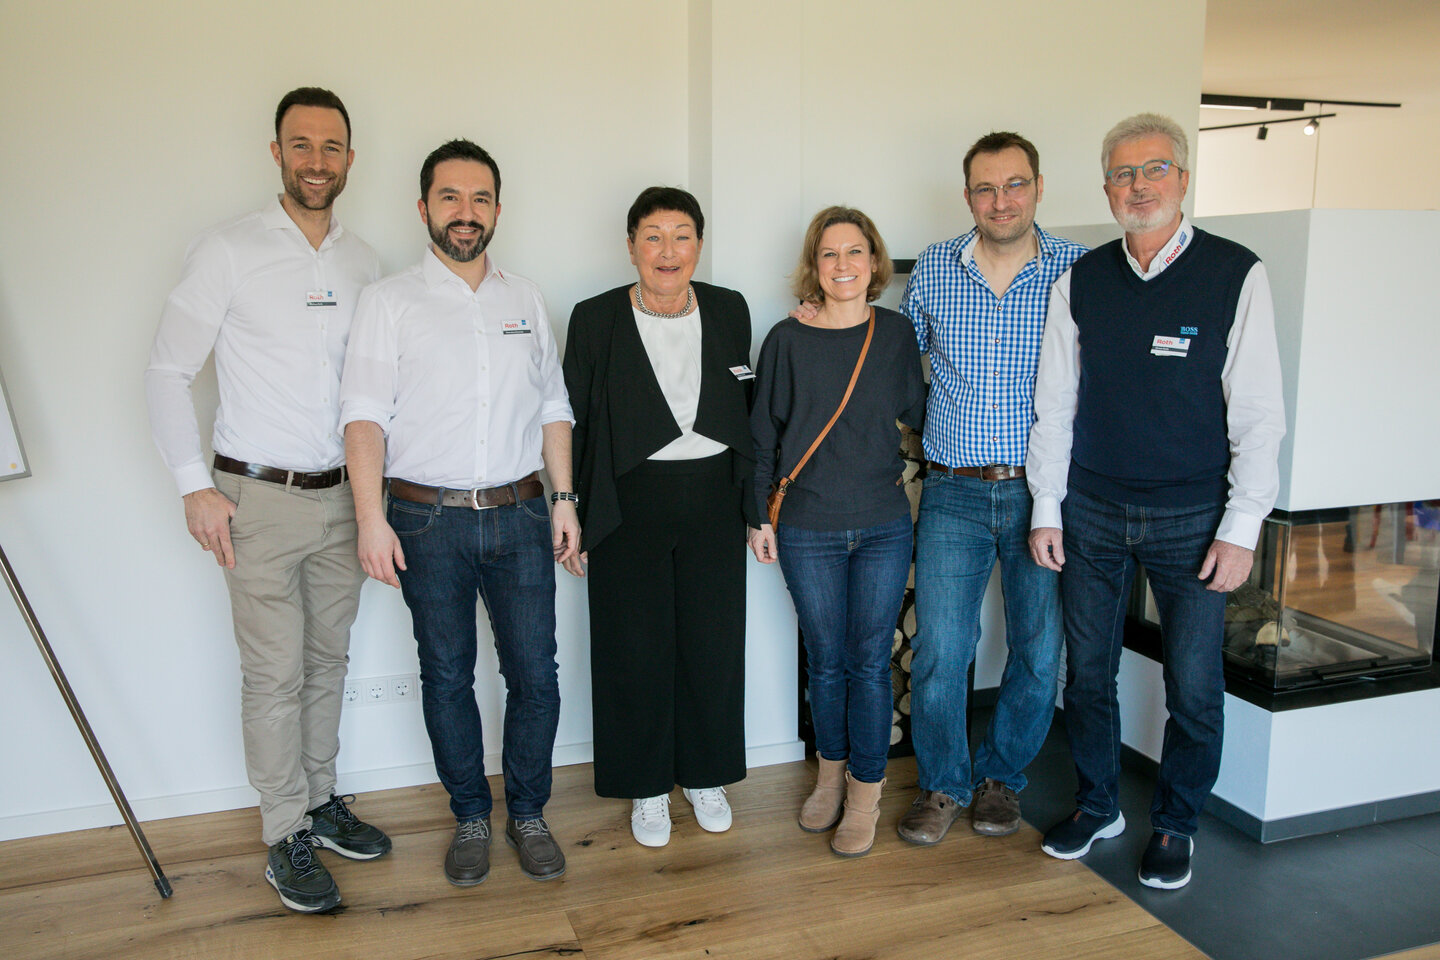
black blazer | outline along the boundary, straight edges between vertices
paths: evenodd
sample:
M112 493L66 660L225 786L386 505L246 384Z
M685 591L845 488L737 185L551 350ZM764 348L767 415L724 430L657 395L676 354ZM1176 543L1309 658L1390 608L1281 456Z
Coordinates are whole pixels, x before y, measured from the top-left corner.
M582 528L581 547L588 551L622 523L615 480L681 435L650 364L634 318L628 284L576 304L570 319L562 370L576 422L572 436L576 491ZM748 306L739 292L694 281L701 320L701 384L694 430L731 448L733 481L740 495L753 475L755 453L747 418L753 395L753 379L739 379L730 368L750 365L751 330ZM760 520L750 496L740 496L747 523L758 528Z

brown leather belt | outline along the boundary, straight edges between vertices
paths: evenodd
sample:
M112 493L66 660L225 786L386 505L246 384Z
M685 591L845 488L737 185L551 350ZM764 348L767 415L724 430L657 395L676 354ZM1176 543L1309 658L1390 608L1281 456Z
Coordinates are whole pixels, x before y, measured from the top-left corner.
M467 507L477 510L513 505L521 501L543 496L543 486L539 480L537 471L513 483L495 487L463 490L423 485L398 478L389 478L387 482L390 496L405 501L451 507Z
M217 453L214 458L215 469L232 474L284 485L290 488L307 490L330 488L346 481L348 476L345 466L324 471L308 472L293 471L240 461Z
M992 464L979 467L952 467L932 461L928 461L928 470L958 476L962 476L980 479L986 481L995 481L1025 477L1026 473L1024 466L1014 466L1006 464Z

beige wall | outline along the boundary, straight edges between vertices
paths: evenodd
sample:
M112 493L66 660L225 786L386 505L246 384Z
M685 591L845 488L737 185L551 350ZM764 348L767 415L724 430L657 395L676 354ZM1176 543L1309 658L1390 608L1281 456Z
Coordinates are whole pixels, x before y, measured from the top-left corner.
M420 7L370 0L305 5L259 0L242 5L151 0L134 5L0 0L0 356L35 477L0 486L0 537L122 781L142 818L248 804L239 744L237 674L222 578L185 535L175 491L149 440L140 380L156 318L190 238L202 227L262 204L278 187L267 149L274 101L301 82L330 86L344 97L354 118L357 159L338 214L398 270L418 257L424 237L414 209L416 170L426 151L450 136L471 136L495 152L505 178L495 258L541 284L560 334L574 301L627 279L622 217L635 192L653 182L692 184L708 206L705 272L750 297L758 340L786 308L785 279L808 214L830 201L861 204L876 218L898 256L913 256L924 243L968 229L958 168L965 145L994 126L1020 128L1040 145L1047 184L1042 223L1104 220L1096 154L1100 136L1117 117L1146 108L1192 118L1199 91L1203 0L1184 0L1170 7L1167 45L1114 58L1109 24L1066 0L1038 0L1026 10L1024 30L1001 29L993 6L926 0L888 4L786 0L435 2ZM7 732L0 788L0 837L115 822L106 794L16 614L0 603L0 728ZM776 570L752 568L748 732L752 763L794 755L794 616ZM366 790L431 779L418 706L382 705L346 711L341 786ZM565 580L558 595L563 708L557 755L561 763L589 756L588 655L583 589ZM395 592L369 584L353 639L352 677L415 672L409 617ZM478 686L493 745L500 692L490 657ZM204 374L198 392L213 411L213 375Z

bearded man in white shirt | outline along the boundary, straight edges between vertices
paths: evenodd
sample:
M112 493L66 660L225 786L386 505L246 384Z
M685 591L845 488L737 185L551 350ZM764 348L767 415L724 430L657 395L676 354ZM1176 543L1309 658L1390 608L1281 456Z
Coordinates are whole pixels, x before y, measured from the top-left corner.
M1199 813L1218 775L1223 740L1224 684L1222 657L1225 594L1246 582L1261 526L1279 494L1278 449L1286 427L1272 304L1265 266L1249 249L1194 227L1180 209L1189 181L1187 137L1171 118L1146 113L1123 120L1108 133L1101 150L1105 194L1125 236L1082 257L1054 283L1043 339L1026 467L1033 499L1030 548L1035 563L1060 573L1067 656L1064 716L1078 783L1075 812L1046 831L1041 849L1062 860L1085 856L1095 841L1117 837L1126 827L1119 803L1120 724L1116 685L1128 592L1137 562L1144 566L1159 611L1168 720L1150 815L1153 832L1137 872L1142 885L1171 890L1188 884Z
M423 711L439 777L449 793L457 826L443 871L453 885L478 885L489 873L491 793L485 776L483 737L474 688L477 595L485 602L507 691L502 758L507 814L506 841L517 850L522 871L536 881L558 878L566 863L542 813L551 791L551 759L559 712L554 606L555 562L575 562L580 530L571 480L571 410L542 296L532 282L501 270L486 252L500 214L500 172L489 152L466 140L454 140L432 151L421 167L418 209L432 242L418 264L366 288L357 309L341 393L341 422L353 478L362 565L368 575L400 589L412 615L420 662ZM555 490L548 510L538 472L543 465Z
M349 643L364 577L356 556L357 529L337 425L340 376L350 322L360 290L380 273L376 253L331 215L353 160L348 112L329 90L305 86L287 93L277 106L271 154L282 174L283 193L268 206L203 233L190 247L181 280L166 300L145 378L153 437L182 494L188 531L225 571L243 677L241 708L248 781L261 795L262 836L269 849L266 876L285 906L300 912L326 911L340 902L339 889L315 853L321 846L358 860L386 854L392 844L386 834L356 818L335 791L338 730ZM214 420L214 470L206 470L191 393L192 380L213 349L221 400Z

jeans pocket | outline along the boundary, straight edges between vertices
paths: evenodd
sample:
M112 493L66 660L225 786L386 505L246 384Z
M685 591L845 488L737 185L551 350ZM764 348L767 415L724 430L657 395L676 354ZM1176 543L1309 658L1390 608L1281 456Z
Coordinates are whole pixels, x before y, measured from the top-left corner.
M517 506L526 514L533 519L549 523L550 517L549 512L546 506L544 497L538 497L518 502Z
M437 508L430 504L417 504L404 501L391 500L388 511L388 521L396 535L402 538L415 536L427 532L433 525Z

